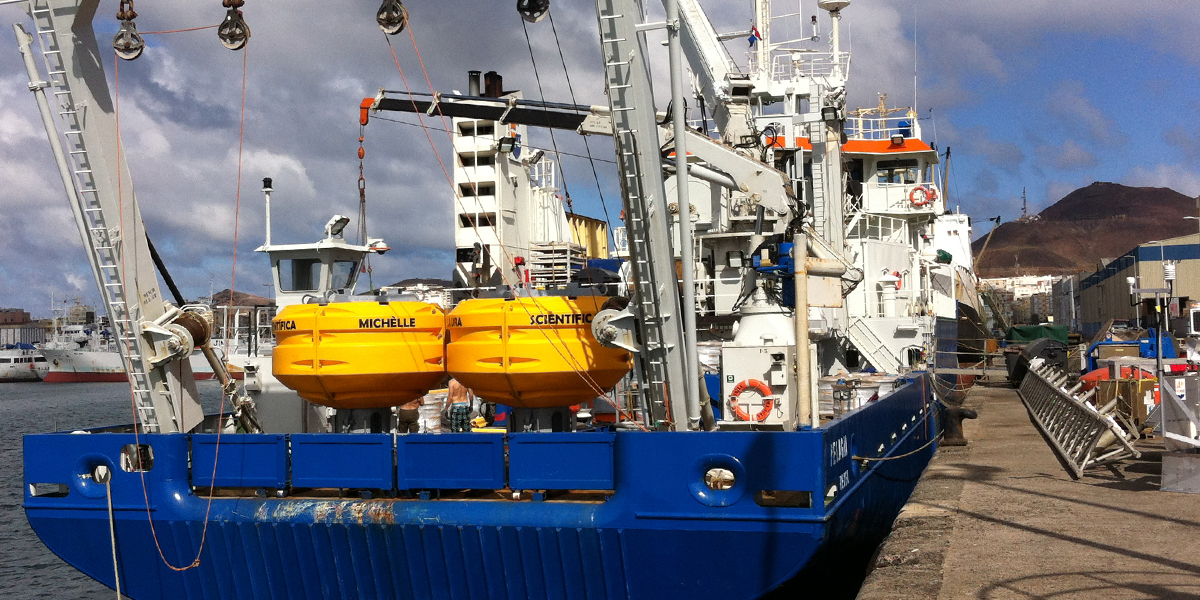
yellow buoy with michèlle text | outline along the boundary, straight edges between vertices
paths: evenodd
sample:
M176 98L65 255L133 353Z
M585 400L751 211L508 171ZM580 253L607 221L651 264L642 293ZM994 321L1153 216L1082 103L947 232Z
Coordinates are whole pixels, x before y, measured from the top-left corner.
M382 302L371 301L286 306L273 320L276 343L273 353L273 374L285 385L309 402L341 409L381 408L403 404L424 395L444 379L445 314L437 305L419 302Z
M447 372L482 399L515 407L534 408L569 406L589 401L613 388L632 367L632 356L627 350L603 347L593 336L590 323L608 298L585 296L577 298L552 297L465 300L448 314Z

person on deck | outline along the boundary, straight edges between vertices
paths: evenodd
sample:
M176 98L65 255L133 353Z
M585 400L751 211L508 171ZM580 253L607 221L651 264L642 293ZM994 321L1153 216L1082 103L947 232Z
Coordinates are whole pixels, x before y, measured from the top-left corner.
M471 403L469 390L452 377L449 382L447 399L450 432L470 432L470 425Z
M414 433L420 433L420 419L419 408L423 403L423 397L419 397L411 401L400 406L397 410L397 432L401 434Z

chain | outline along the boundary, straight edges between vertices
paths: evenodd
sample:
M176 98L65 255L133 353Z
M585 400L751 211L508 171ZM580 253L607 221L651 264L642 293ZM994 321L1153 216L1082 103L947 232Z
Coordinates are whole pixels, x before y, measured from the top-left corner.
M138 15L134 10L134 4L133 0L120 0L119 10L115 17L119 20L126 21L135 19Z
M359 168L358 188L359 196L359 228L360 244L368 245L367 232L366 209L366 182L364 174L364 164L365 150L363 145L365 138L365 125L360 123L360 134L358 138L359 146L358 150ZM372 272L370 261L370 252L364 258L360 271L367 274L370 288L374 291Z

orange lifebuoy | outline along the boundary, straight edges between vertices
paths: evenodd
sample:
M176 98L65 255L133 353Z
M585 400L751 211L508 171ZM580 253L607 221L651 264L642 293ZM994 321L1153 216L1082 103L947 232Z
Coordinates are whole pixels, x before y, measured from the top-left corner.
M739 420L760 422L766 419L774 407L774 402L770 386L764 382L756 379L748 379L737 384L733 389L729 398L729 404L732 411ZM763 399L763 408L752 418L738 403L738 397L748 389L753 389L759 392Z
M930 186L923 185L914 187L910 193L909 198L911 204L915 207L923 207L937 199L937 194L936 189ZM916 198L919 191L920 193L920 199Z
M901 288L902 280L902 276L899 271L894 271L892 275L898 278L895 284L895 288L898 292Z

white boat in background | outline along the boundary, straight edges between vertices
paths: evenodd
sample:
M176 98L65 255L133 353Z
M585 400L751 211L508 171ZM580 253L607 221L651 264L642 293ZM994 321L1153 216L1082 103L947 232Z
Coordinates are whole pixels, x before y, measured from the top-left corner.
M95 326L75 325L64 325L55 331L54 335L42 347L42 352L49 365L49 370L43 379L47 383L126 381L125 370L118 349L104 332Z
M83 325L67 325L42 347L41 353L45 357L41 359L46 366L41 379L48 383L112 382L127 382L126 370L117 345L104 332L90 331ZM191 354L190 362L195 380L209 380L215 377L213 370L202 353L198 349ZM242 378L242 368L229 365L230 375L237 380ZM214 345L219 357L226 354L218 339ZM235 349L234 356L238 355Z
M0 346L0 383L36 381L42 380L48 370L46 358L33 345L21 343Z

